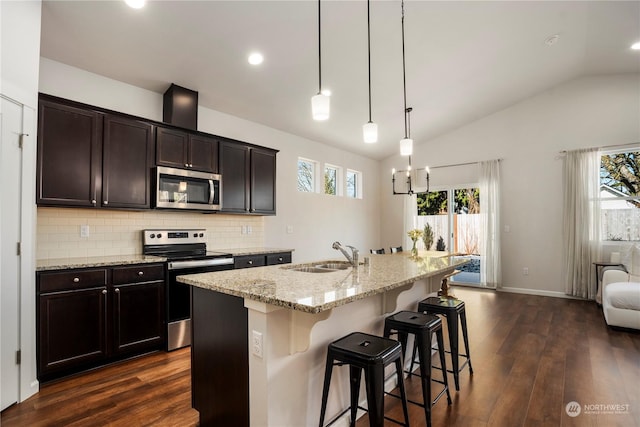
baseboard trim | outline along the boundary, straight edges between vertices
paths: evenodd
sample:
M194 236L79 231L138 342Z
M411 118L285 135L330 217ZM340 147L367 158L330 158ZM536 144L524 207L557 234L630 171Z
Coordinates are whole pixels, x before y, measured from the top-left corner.
M540 296L545 296L559 298L579 300L585 300L585 299L572 296L566 294L562 292L541 290L535 289L523 288L505 287L501 287L501 288L494 289L499 292L505 292L512 293L533 295Z

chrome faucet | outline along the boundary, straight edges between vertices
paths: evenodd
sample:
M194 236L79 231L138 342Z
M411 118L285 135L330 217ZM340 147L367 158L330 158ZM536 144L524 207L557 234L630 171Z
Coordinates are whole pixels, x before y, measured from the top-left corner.
M341 243L337 241L333 243L332 248L341 251L342 253L347 259L352 266L358 267L358 259L359 253L358 249L352 246L346 245L346 247L350 249L352 253L351 255L345 250Z

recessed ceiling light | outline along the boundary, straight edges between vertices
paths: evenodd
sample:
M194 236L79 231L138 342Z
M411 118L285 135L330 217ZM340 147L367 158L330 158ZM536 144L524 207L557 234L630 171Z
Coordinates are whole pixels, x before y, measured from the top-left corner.
M145 6L146 0L125 0L125 3L132 8L137 9L139 9Z
M262 63L264 59L263 55L261 53L255 52L250 54L248 58L248 62L253 65L258 65Z
M640 50L640 42L638 42L634 43L631 47L631 49L636 50Z

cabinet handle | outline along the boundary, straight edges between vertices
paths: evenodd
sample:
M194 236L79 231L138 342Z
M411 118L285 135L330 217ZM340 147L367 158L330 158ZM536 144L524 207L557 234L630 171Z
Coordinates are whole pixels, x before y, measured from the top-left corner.
M105 295L107 294L107 290L105 289L106 290L102 290L102 294Z
M279 257L278 260L280 262L284 261L283 260L283 257Z
M103 203L104 205L108 205L108 201L106 199Z
M74 277L76 278L73 278L73 282L75 283L79 283L80 279L78 277Z
M253 260L249 260L247 263L249 264L247 265L252 265L253 264Z
M98 202L94 199L92 200L91 201L92 205L94 205L94 207L97 203Z
M192 168L193 166L193 164L189 164L189 167Z
M120 293L120 289L119 288L115 288L114 292L115 290L115 293Z
M189 166L188 162L187 164L186 162L184 165L185 168L188 168Z
M143 271L139 271L138 274L139 276L143 276L144 274L144 272Z

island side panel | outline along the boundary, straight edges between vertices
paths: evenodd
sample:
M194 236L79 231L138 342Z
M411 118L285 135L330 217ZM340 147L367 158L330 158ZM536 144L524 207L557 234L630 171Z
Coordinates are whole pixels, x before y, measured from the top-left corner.
M215 426L249 426L249 408L248 315L242 298L228 295L192 286L192 346L191 350L192 366L192 406L200 413L200 427Z

